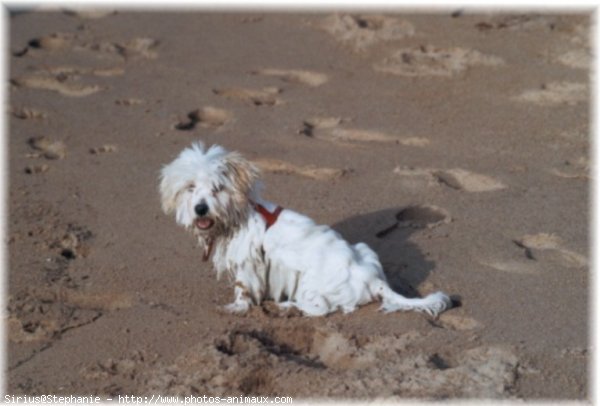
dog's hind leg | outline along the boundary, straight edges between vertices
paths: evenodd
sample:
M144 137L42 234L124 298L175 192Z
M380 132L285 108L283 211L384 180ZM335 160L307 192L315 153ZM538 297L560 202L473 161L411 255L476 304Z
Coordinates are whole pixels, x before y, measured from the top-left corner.
M313 291L307 291L300 295L299 294L300 298L297 299L295 303L296 307L302 311L305 315L310 316L321 316L325 315L336 309L331 309L331 306L325 297L317 292Z
M433 293L423 298L407 298L393 291L385 281L378 279L371 283L369 287L373 295L379 295L382 299L382 303L380 310L387 312L397 311L401 310L406 311L410 311L408 310L423 312L435 317L442 312L452 307L452 301L447 295L441 292Z

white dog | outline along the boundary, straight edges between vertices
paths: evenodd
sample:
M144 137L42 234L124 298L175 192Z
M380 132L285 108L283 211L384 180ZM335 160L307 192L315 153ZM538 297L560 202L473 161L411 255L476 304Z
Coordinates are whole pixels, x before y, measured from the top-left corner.
M351 245L330 227L316 224L308 217L260 199L257 188L258 169L240 155L215 145L205 150L203 143L195 143L189 148L184 149L178 157L161 171L160 189L163 211L168 214L175 213L177 223L193 231L204 249L204 261L211 257L218 276L227 273L235 280L234 301L224 307L229 312L244 313L254 304L259 304L266 299L271 298L282 308L296 307L308 316L321 316L340 309L346 313L376 299L381 299L383 311L410 310L422 311L434 316L452 306L450 297L439 291L422 298L406 298L392 290L389 286L376 253L363 243Z

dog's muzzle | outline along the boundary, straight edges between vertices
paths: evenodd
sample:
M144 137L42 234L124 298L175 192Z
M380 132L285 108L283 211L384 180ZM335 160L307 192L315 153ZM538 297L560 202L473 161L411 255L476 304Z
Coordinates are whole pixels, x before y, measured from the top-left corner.
M198 204L193 208L198 217L196 218L195 223L196 227L201 230L207 230L211 228L214 224L214 220L205 216L209 213L209 208L206 202L202 201L202 202Z

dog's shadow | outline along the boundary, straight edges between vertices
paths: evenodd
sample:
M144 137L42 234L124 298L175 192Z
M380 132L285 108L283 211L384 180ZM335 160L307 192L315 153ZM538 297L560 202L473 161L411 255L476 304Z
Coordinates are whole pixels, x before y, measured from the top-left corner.
M434 261L427 260L417 245L409 241L410 234L426 226L432 222L439 221L436 214L426 209L410 207L405 209L401 207L388 209L352 217L332 225L333 229L340 233L346 240L353 244L363 242L370 246L378 255L389 283L393 290L407 297L420 297L417 287L426 279L435 265Z

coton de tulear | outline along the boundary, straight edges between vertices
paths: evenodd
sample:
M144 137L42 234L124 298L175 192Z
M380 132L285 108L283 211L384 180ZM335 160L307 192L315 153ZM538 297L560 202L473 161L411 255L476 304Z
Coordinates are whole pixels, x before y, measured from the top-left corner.
M168 214L174 213L177 223L192 231L203 248L205 261L211 257L218 276L228 272L235 281L234 301L225 306L225 310L235 313L245 313L252 304L259 304L266 299L272 299L282 308L296 307L308 316L321 316L340 309L347 314L359 306L378 299L382 302L381 309L386 312L401 310L416 310L435 316L452 306L450 298L440 291L421 298L407 298L393 291L389 286L376 253L363 243L351 245L330 227L316 224L309 218L261 199L257 189L258 169L236 152L229 152L216 144L206 149L202 143L195 143L189 148L184 149L176 159L161 170L160 189L163 211Z

